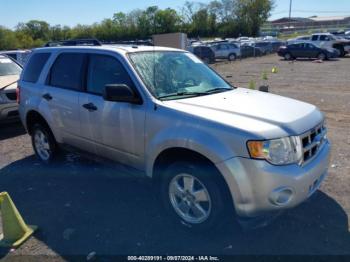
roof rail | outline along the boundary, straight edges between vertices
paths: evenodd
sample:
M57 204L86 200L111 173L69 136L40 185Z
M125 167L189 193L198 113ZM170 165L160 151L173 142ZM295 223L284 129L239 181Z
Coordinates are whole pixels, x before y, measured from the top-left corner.
M76 39L57 41L51 41L44 45L44 47L50 47L69 46L102 46L102 44L99 40L92 38L90 39Z

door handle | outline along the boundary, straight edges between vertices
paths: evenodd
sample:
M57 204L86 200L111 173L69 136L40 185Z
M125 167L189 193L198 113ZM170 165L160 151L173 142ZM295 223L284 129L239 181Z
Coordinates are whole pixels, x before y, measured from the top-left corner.
M87 103L89 104L85 104L82 106L90 112L96 111L99 109L92 103Z
M45 100L50 101L54 98L48 93L46 94L45 94L42 96Z

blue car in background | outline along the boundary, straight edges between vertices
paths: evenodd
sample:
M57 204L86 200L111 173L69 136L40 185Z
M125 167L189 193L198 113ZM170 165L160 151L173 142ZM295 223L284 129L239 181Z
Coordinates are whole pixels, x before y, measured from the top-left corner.
M339 57L339 51L333 48L322 48L318 47L311 43L305 42L303 43L297 43L285 46L280 47L278 51L278 55L285 58L285 60L290 60L300 58L316 58L320 60L325 60Z

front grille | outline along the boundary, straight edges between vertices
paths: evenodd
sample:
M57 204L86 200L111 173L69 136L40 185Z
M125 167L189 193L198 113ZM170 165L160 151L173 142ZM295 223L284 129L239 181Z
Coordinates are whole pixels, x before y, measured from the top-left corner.
M303 149L303 162L305 163L313 159L317 154L324 143L326 139L327 130L326 129L324 125L324 123L322 123L310 131L305 134L301 136L301 138Z
M5 93L8 99L11 100L15 101L17 97L16 94L16 92L7 92L9 93Z

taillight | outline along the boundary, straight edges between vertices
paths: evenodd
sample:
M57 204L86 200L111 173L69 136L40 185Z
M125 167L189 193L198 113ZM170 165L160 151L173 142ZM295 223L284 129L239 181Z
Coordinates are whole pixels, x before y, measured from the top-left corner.
M17 85L16 92L16 100L19 105L20 103L20 87L21 86Z

